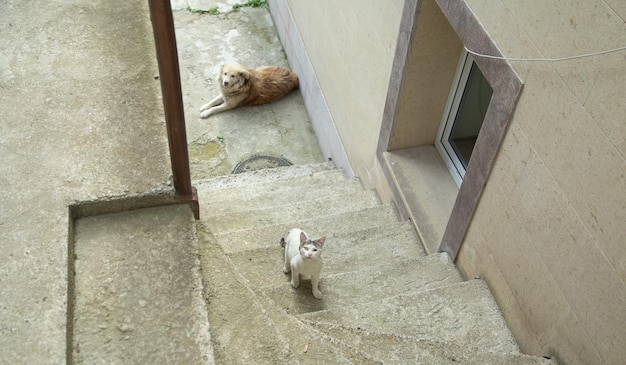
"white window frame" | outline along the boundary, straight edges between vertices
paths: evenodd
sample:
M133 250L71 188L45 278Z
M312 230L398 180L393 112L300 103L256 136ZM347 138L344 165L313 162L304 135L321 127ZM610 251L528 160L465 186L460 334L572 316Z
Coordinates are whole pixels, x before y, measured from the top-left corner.
M458 187L460 187L466 172L466 170L454 149L449 140L455 120L465 89L474 60L468 52L463 49L457 68L455 76L446 105L435 143L436 148L440 154Z

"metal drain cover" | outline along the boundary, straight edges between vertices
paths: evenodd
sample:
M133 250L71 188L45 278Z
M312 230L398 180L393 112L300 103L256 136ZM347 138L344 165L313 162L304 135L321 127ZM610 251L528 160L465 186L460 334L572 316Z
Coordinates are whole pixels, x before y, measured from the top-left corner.
M290 166L293 164L285 158L263 155L255 155L247 159L238 163L235 167L232 172L234 174L259 170L269 168L273 168L285 166Z

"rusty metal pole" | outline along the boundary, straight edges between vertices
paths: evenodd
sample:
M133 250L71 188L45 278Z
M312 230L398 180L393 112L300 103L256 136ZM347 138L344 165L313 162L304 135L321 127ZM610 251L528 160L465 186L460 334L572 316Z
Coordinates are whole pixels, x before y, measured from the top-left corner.
M150 13L152 22L163 99L174 185L177 195L181 201L190 203L196 219L199 219L199 205L196 191L191 182L183 104L175 32L170 0L149 0Z

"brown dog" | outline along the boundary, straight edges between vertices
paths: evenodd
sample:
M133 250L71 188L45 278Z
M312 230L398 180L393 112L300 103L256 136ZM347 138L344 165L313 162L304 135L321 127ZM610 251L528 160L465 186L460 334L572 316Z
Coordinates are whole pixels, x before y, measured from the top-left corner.
M286 67L275 67L271 66L254 69L249 69L239 65L222 65L218 79L220 84L221 94L200 108L201 114L201 118L205 118L213 114L235 108L242 105L259 105L271 102L278 99L299 86L298 76Z

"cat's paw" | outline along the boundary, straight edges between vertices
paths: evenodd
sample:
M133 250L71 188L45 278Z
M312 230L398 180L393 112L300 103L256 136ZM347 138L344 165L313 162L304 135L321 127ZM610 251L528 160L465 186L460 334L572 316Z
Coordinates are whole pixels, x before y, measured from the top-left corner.
M292 279L291 284L293 288L298 288L299 284L299 282L294 282Z
M283 272L286 274L289 274L291 270L286 268L283 268Z
M316 290L318 291L313 291L313 296L317 299L322 299L323 295L321 292L322 291Z
M212 112L209 108L209 110L202 111L200 114L200 118L206 118L212 114Z

